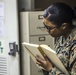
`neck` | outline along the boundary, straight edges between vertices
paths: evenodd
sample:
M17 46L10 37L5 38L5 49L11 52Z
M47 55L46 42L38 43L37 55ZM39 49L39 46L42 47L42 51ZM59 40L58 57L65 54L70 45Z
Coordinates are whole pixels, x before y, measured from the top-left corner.
M64 35L63 35L66 39L72 31L74 29L67 29Z

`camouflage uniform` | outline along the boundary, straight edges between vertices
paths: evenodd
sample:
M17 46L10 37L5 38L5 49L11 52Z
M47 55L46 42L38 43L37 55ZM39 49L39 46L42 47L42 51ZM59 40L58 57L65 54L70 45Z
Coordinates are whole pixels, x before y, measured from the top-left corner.
M75 30L74 28L70 34L66 39L62 36L56 39L55 48L54 49L57 53L57 55L65 67L69 73L69 75L76 75L76 27ZM49 75L66 75L62 72L58 70L60 69L57 69L55 66L50 73L49 71Z

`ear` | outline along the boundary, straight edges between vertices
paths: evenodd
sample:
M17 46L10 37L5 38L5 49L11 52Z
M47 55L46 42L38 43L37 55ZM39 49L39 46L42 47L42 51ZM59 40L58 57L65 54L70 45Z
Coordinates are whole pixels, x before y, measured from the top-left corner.
M67 28L68 24L69 23L63 23L61 27L60 28L61 30L65 30Z

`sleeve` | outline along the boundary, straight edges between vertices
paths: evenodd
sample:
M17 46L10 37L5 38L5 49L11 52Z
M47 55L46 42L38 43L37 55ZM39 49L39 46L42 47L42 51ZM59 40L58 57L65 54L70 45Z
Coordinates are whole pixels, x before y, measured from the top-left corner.
M69 57L69 70L68 68L69 75L76 75L76 39L71 47ZM50 71L52 72L49 72L49 75L66 75L60 71L55 67Z
M49 75L65 75L65 74L55 67L54 68L53 67L49 73Z
M42 70L44 75L66 75L64 73L59 70L55 67L53 68L49 71L49 72L45 70Z
M49 72L43 69L42 70L44 75L49 75Z
M74 42L71 48L70 54L70 58L69 65L70 71L69 71L71 75L76 75L76 40L72 41Z

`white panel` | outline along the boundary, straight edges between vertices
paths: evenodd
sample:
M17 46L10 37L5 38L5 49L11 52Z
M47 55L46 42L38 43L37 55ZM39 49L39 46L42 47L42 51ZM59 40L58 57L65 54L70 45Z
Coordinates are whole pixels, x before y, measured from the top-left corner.
M9 43L11 43L16 42L16 43L18 46L19 48L19 41L18 37L19 39L18 32L18 19L17 6L17 0L5 0L5 25L7 26L6 29L7 33L5 34L7 34L8 44L8 49L9 47ZM19 75L20 74L19 65L19 55L20 54L16 53L16 56L8 55L8 60L9 58L8 63L9 61L8 65L9 63L9 75ZM9 54L10 50L10 48L8 52Z
M21 30L21 43L25 41L29 42L29 17L27 16L29 16L28 12L24 13L26 12L21 12L20 14L20 18L21 28L20 26ZM30 75L30 59L29 54L25 51L23 47L22 48L22 60L23 64L22 62L23 71L23 75ZM21 46L22 46L22 45L21 44Z
M18 26L17 11L17 3L16 5L17 1L16 3L17 0L0 0L0 3L1 1L4 5L4 16L3 21L2 28L1 32L2 30L4 35L0 35L0 48L3 48L3 50L0 49L0 75L19 75L20 74L19 65L19 54L17 53L15 57L11 56L8 54L10 51L9 47L9 43L17 42L16 43L19 47L18 43L19 45L19 42L18 37L19 39L18 34ZM0 22L1 24L1 20ZM0 27L1 29L1 25Z
M9 68L8 55L8 47L7 40L5 39L1 39L0 37L0 75L9 75Z
M22 51L22 56L23 54L22 59L23 59L22 62L23 71L23 75L31 75L30 70L30 57L26 50L24 48Z
M9 71L8 58L8 50L9 52L8 47L7 35L6 32L7 34L6 30L5 19L5 4L4 0L0 0L0 14L1 12L0 17L0 75L9 75Z

